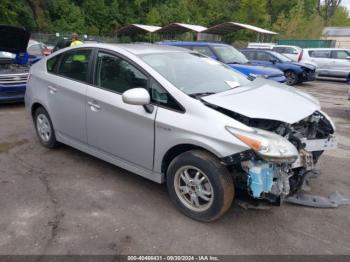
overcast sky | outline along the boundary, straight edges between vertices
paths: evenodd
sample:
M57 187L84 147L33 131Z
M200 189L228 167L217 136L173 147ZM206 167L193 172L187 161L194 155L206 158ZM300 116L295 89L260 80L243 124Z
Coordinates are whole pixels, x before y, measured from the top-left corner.
M341 5L342 5L346 7L347 7L347 8L350 12L350 0L342 0Z

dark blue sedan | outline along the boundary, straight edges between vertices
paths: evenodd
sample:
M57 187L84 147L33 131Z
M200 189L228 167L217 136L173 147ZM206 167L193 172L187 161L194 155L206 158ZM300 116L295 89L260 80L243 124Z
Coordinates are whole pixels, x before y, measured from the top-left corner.
M287 79L286 83L289 85L293 85L308 81L312 81L315 80L315 70L316 70L315 66L307 64L299 63L293 61L289 58L283 55L271 50L259 49L252 49L249 48L245 49L240 50L253 64L267 66L279 69L284 72L284 74Z

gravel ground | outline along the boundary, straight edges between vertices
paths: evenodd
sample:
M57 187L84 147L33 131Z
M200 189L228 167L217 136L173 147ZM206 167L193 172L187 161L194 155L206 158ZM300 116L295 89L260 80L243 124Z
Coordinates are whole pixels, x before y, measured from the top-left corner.
M165 186L154 183L114 166L66 146L62 146L56 150L49 150L39 145L30 119L24 109L23 105L0 105L0 254L195 254L350 254L350 207L342 207L335 209L314 209L287 204L267 210L244 210L234 203L224 218L212 223L200 223L187 218L175 209L168 198ZM312 183L312 193L327 196L336 191L350 196L350 101L346 101L346 94L349 86L341 82L316 81L297 87L320 98L324 110L332 117L336 124L339 141L339 148L325 153L321 161L321 176Z

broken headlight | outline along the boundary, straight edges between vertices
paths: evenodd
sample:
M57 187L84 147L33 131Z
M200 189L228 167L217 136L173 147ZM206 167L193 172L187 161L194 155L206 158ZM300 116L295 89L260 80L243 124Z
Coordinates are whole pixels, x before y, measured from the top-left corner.
M294 163L298 156L298 152L295 146L283 137L274 133L266 131L259 129L254 129L252 132L234 128L232 127L226 127L227 130L237 138L244 143L254 150L261 158L268 162L283 163Z

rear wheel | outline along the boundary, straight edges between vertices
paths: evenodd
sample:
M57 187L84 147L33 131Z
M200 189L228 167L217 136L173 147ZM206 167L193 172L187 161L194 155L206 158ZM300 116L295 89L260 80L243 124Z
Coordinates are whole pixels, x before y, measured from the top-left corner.
M284 74L287 80L286 79L286 84L289 85L294 85L298 83L299 81L298 75L292 71L289 70L284 73Z
M167 173L167 187L171 199L178 209L186 215L196 220L207 222L217 219L223 215L228 210L232 203L234 196L234 187L232 177L224 165L214 156L206 152L198 150L191 150L176 157L170 164Z
M49 115L46 110L42 107L40 107L35 111L34 116L34 123L37 135L41 144L48 148L54 148L58 146L58 143L55 136L55 132Z

